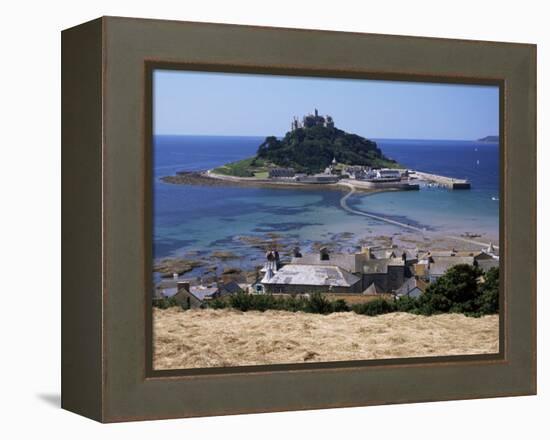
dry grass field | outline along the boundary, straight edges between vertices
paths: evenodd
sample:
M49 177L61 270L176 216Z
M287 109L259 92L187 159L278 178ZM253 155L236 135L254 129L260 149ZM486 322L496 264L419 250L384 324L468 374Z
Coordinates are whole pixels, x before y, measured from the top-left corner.
M243 312L228 309L218 310L209 309L184 311L176 307L165 310L154 309L154 369L196 368L329 361L489 353L498 352L498 316L494 315L477 318L470 318L460 314L449 314L427 317L404 313L394 313L371 317L350 312L325 315L283 311Z

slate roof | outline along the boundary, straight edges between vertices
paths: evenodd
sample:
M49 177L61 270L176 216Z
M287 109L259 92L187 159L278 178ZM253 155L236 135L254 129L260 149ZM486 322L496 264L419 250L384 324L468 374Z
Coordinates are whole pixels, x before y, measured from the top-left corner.
M404 261L400 258L390 258L386 259L372 259L364 261L362 267L362 272L365 274L384 274L388 272L388 266L404 266Z
M234 294L239 292L243 290L239 284L235 281L230 281L220 286L220 290L226 292L230 294Z
M423 252L419 254L419 260L426 260L432 258L451 257L455 255L455 253L451 250L441 250L439 251L429 251Z
M170 297L176 294L178 290L177 287L177 280L171 278L169 279L164 279L159 282L155 287L155 293L157 297Z
M267 281L264 277L263 284L278 285L276 284L289 285L298 285L346 287L351 287L361 280L361 279L338 266L297 264L289 264L284 266L279 270Z
M460 257L456 256L452 257L444 256L446 257L433 257L434 262L430 264L429 269L429 274L438 276L442 275L450 268L456 265L463 264L474 265L474 257Z
M485 259L481 260L477 260L477 264L479 268L485 272L492 268L498 268L499 266L499 260L495 259Z
M211 297L216 294L219 290L218 287L211 287L195 286L191 286L189 290L190 293L198 299L202 301L206 299L207 297Z
M427 284L423 281L419 280L413 277L406 280L400 288L395 291L396 295L401 296L405 296L407 295L416 288L424 292L427 286Z
M426 251L419 253L419 259L426 259L429 257L435 258L448 257L474 257L475 259L492 258L491 256L482 250L459 251L451 250L435 250L433 251Z
M384 293L382 289L373 282L363 291L363 294L368 295L373 295L380 294Z
M179 301L183 301L185 297L186 294L189 294L189 290L183 288L179 290L178 291L173 297L175 299Z
M364 253L355 253L345 254L341 253L335 254L329 253L329 260L321 260L319 253L315 253L305 254L301 257L293 257L291 263L297 265L312 265L337 266L351 273L387 273L387 266L403 266L404 262L401 258L402 250L394 249L387 249L385 250L377 251L379 256L386 255L393 255L395 251L399 251L397 257L374 258L370 258Z
M404 252L406 254L407 260L413 260L417 259L417 251L414 249L394 247L389 248L371 248L370 252L376 259L401 258Z
M305 254L301 257L292 257L291 264L311 265L337 266L349 272L354 273L360 271L360 261L366 257L359 254L344 254L340 253L336 254L329 253L329 260L321 260L319 253L311 253L309 254Z
M476 258L485 253L482 251L458 251L453 254L456 256L471 256Z
M370 252L376 259L381 259L394 258L398 256L397 249L390 248L392 249L371 249Z

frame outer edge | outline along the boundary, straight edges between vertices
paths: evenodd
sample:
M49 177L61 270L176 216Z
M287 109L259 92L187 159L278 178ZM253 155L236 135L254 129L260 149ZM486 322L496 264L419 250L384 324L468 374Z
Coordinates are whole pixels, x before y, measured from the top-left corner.
M276 50L279 44L295 41L313 49L325 34L319 31L282 30L275 28L249 28L226 25L204 25L139 19L109 18L105 20L108 30L105 82L111 90L104 97L104 124L109 133L103 137L111 146L103 152L109 161L103 163L106 181L111 178L110 186L103 191L106 212L103 225L109 227L102 252L105 263L103 286L110 293L104 297L105 318L101 323L104 333L103 418L110 422L150 419L248 413L379 404L524 395L532 393L536 383L536 338L532 337L529 346L519 351L516 339L511 346L511 362L492 363L488 361L434 366L428 371L421 366L413 366L397 373L397 367L369 368L368 374L349 371L336 373L327 370L314 373L315 380L306 372L249 374L245 376L143 379L143 343L135 336L141 333L143 297L138 299L123 292L140 290L142 277L134 272L142 263L142 252L131 238L143 231L134 222L137 214L144 211L140 196L133 188L140 187L143 163L132 153L140 147L136 124L141 120L137 72L142 68L141 60L158 55L171 62L186 61L237 65L242 60L266 68L278 64L283 55ZM416 61L408 68L408 74L429 75L435 64L436 76L447 77L455 73L498 79L501 71L522 88L529 86L530 94L537 85L527 83L536 79L536 58L532 57L532 45L490 44L462 40L428 39L369 35L371 53L380 46L389 46L394 57L381 64L378 73L387 70L399 71L404 62L395 54L404 47L418 51L422 45L431 56L431 63ZM531 131L537 125L529 123L536 115L536 98L528 100L520 90L515 99L527 113L511 118L530 133L525 152L530 158L521 162L524 171L531 172L536 164L532 155L536 140ZM531 271L526 274L532 295L526 307L517 307L517 297L514 306L522 336L533 335L536 300L536 282ZM530 218L536 206L536 197L521 205L529 210L518 220L530 240L536 238L535 222ZM370 375L386 381L391 375L394 397L380 397L381 383L364 384ZM257 51L259 43L236 50L236 44L245 40L246 34L256 34L268 49L268 53ZM318 69L324 71L334 65L341 65L344 73L353 62L322 59ZM527 270L527 263L535 261L536 246L523 245L528 258L516 269ZM429 386L425 389L406 382L406 378L416 377ZM533 174L525 177L525 187L532 191L535 187ZM264 399L263 388L271 386L276 398ZM350 33L330 33L341 41L349 41ZM326 390L314 381L329 380L333 388ZM299 69L312 65L318 57L306 58ZM291 48L284 55L292 61L299 53ZM515 63L526 61L529 71L518 70ZM246 394L233 399L231 393L245 389ZM348 49L355 53L365 44L361 43ZM457 59L467 63L467 70L456 64ZM518 136L511 135L509 141L518 145ZM451 42L457 53L448 57ZM395 394L401 385L406 395ZM451 380L457 384L454 389L447 387ZM338 401L331 390L341 393ZM471 392L478 384L482 390ZM489 58L497 61L496 65L490 64ZM438 390L438 385L444 385L445 390ZM344 385L348 394L340 392Z
M63 31L61 37L62 53L62 110L61 145L62 155L62 261L61 402L61 408L98 421L103 420L103 374L102 337L103 333L102 314L102 262L102 114L103 20L97 19Z
M537 71L538 61L538 46L535 44L530 46L532 75L531 79L533 88L533 100L534 116L532 120L533 140L533 164L534 182L531 202L534 215L532 217L532 235L535 239L533 241L533 267L531 296L532 324L531 328L532 334L532 363L531 386L530 391L532 395L538 395L538 390L537 372L538 370L537 360L538 352L537 347L538 343L537 328L537 276L538 272L537 263L538 259L537 226L538 222L537 215L537 178L538 174L537 167L538 157L537 153L538 137L537 128L538 124L537 117L538 75Z

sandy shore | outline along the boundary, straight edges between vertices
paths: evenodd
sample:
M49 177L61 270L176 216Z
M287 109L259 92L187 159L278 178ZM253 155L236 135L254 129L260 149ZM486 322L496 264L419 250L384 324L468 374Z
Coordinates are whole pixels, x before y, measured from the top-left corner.
M469 318L459 314L448 314L429 317L398 313L369 317L350 312L325 315L278 311L256 312L242 312L231 310L199 310L183 311L177 307L165 310L154 309L154 369L195 368L349 360L358 360L426 356L494 353L498 351L498 316L494 315L477 318Z

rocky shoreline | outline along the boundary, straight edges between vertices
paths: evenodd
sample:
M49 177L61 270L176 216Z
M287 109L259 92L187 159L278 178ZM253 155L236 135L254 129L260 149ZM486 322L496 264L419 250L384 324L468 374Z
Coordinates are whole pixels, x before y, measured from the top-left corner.
M161 258L155 261L153 269L161 278L171 278L175 275L189 279L200 279L202 283L235 281L241 283L253 283L259 276L259 271L263 265L266 250L277 249L283 262L290 262L294 247L299 246L302 252L318 252L322 247L326 247L333 252L356 252L363 246L387 248L394 246L402 248L428 250L436 250L455 249L459 251L475 251L480 249L476 246L444 237L422 237L410 232L399 232L389 235L373 235L371 230L367 229L361 234L346 232L325 235L314 241L299 243L294 237L280 233L272 232L256 235L236 235L229 238L227 246L219 245L200 252L191 251L179 256Z
M347 187L337 184L310 184L289 182L271 181L264 179L240 178L219 175L211 176L208 172L190 171L183 171L174 175L164 176L159 179L163 182L171 184L190 185L215 186L226 186L257 188L284 189L307 190L322 190L349 191ZM358 191L369 193L381 192L381 190L362 188L357 188Z

